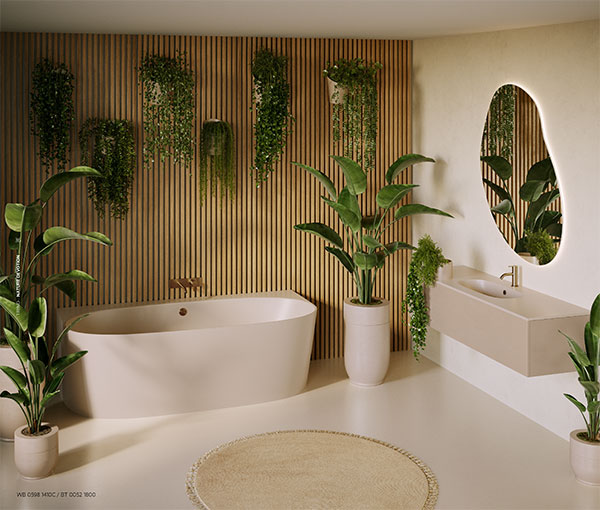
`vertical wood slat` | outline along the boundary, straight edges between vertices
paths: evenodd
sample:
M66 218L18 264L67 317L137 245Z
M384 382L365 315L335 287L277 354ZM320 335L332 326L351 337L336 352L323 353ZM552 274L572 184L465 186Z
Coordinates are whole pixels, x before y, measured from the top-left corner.
M62 225L82 231L104 231L116 243L111 249L78 243L60 246L40 266L42 274L80 268L98 277L98 284L80 285L77 305L158 301L186 297L180 290L168 290L167 281L174 277L202 277L206 286L197 295L209 296L293 289L319 306L313 359L337 358L343 354L343 298L354 293L352 279L336 260L324 251L320 240L293 230L293 224L317 220L339 227L337 216L319 199L323 191L315 179L290 163L295 160L323 170L340 189L344 178L328 155L342 153L341 144L332 143L331 112L322 71L327 61L359 57L385 64L379 75L379 134L376 170L369 174L369 194L360 198L366 214L374 211L374 193L384 182L385 169L400 155L411 152L410 82L412 44L408 41L353 40L247 37L1 33L0 37L1 55L1 203L32 201L46 176L36 154L38 147L28 122L32 67L44 56L66 64L75 76L75 120L71 135L70 166L80 163L78 132L88 117L131 119L135 128L137 167L128 216L124 221L99 218L88 200L86 182L74 182L56 196L47 209L43 226ZM172 56L182 50L197 79L195 135L205 119L215 117L229 122L234 130L237 167L237 197L220 205L218 197L209 196L201 206L198 193L197 159L188 169L168 159L144 170L142 158L143 129L142 102L137 69L147 52ZM280 163L267 182L257 188L251 174L254 113L251 109L251 60L261 46L288 56L292 112L296 120ZM402 324L401 307L410 254L401 251L392 257L377 279L376 292L392 301L393 351L409 348L408 328ZM410 241L410 221L403 220L390 229L385 240ZM72 306L63 295L50 293L51 306ZM2 253L2 267L11 267L10 254ZM411 172L404 172L402 183L412 182ZM7 233L3 224L0 234L4 240Z

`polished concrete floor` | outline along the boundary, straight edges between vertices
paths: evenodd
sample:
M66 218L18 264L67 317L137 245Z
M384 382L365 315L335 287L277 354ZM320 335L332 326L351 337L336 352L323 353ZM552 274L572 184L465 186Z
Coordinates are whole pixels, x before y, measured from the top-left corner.
M249 406L154 418L118 420L84 419L57 405L48 412L47 418L60 426L60 458L54 475L41 481L25 481L16 473L12 459L12 443L0 443L1 465L0 509L99 509L106 510L145 509L192 509L185 492L185 477L190 466L208 450L234 439L267 431L290 429L323 429L356 433L394 444L420 457L437 474L440 490L438 509L600 509L600 489L580 485L574 478L569 468L568 443L428 360L418 363L406 352L394 354L385 384L374 388L353 387L346 379L342 360L313 362L308 385L302 394L284 400Z

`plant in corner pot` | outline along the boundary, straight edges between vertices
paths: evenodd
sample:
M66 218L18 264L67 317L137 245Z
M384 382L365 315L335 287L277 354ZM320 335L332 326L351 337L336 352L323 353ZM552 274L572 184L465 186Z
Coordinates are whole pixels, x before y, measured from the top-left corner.
M48 315L47 301L43 295L54 286L74 300L76 293L75 280L96 281L93 277L83 271L75 269L41 278L36 272L41 258L47 256L59 242L71 240L85 240L108 246L112 244L106 236L98 232L78 233L61 226L47 228L34 239L34 231L39 226L44 209L51 197L65 184L79 177L100 177L100 173L90 167L75 167L68 171L55 174L42 185L39 198L27 206L19 203L8 203L5 209L5 222L9 229L8 247L15 252L15 270L12 274L0 273L0 305L12 320L4 330L6 339L18 358L22 372L6 365L0 368L16 386L16 392L2 391L0 397L16 402L24 415L27 427L15 430L15 462L20 473L26 478L41 478L50 474L58 458L58 427L43 423L43 417L49 401L58 394L65 370L87 353L82 351L58 357L58 347L68 331L81 317L73 322L63 330L52 346L45 335Z
M599 372L600 368L600 293L595 299L591 307L590 320L585 326L584 333L585 350L576 342L568 336L561 332L566 337L571 349L569 355L573 362L578 375L578 380L583 388L586 400L586 405L579 401L573 396L569 394L563 394L567 399L575 405L580 412L586 425L586 429L572 431L570 435L570 457L573 470L577 479L587 484L600 485L600 402L599 398L600 390Z
M295 225L295 229L317 235L330 243L324 249L337 258L351 274L358 291L358 298L346 298L344 302L345 336L345 366L351 382L357 385L370 386L380 384L387 373L390 346L389 301L374 298L374 286L377 273L384 265L387 258L399 249L414 249L411 245L398 241L383 243L383 236L390 226L406 217L418 214L434 214L451 217L449 213L420 204L413 203L400 205L404 198L417 184L392 184L403 170L415 164L435 161L419 154L408 154L397 159L386 172L386 184L376 194L377 211L371 215L364 215L359 207L358 196L365 192L367 187L367 175L360 165L347 157L331 156L342 169L346 185L339 193L330 179L322 172L306 165L293 163L315 176L328 192L330 198L322 197L323 201L337 213L344 227L345 240L329 226L318 222Z

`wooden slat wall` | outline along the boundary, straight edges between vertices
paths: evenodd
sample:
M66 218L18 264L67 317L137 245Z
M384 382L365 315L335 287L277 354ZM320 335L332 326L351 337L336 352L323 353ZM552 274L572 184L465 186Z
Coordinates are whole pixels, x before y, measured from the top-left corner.
M516 213L519 232L523 232L523 227L528 207L527 203L519 199L519 191L526 179L527 173L533 164L549 156L543 136L539 114L535 102L522 88L516 86L513 161L513 176L508 184L512 196L515 201ZM496 215L496 224L511 246L515 246L516 239L510 226L503 216ZM501 181L489 166L481 163L482 175L493 182L500 185ZM500 200L488 186L484 186L490 205L496 205ZM548 209L552 210L561 211L561 202L559 197ZM489 151L485 150L482 154L488 155Z
M44 225L63 225L79 231L100 230L115 241L112 249L78 243L62 246L42 266L41 273L80 268L96 276L100 283L81 286L77 305L158 301L186 296L167 288L170 277L202 277L206 283L201 295L212 296L292 288L319 306L313 359L337 358L343 354L342 299L354 292L350 277L336 260L324 251L321 240L292 230L294 223L320 220L334 226L337 218L318 198L324 193L317 181L289 163L296 160L323 170L340 186L343 175L327 156L341 153L341 146L332 143L330 109L322 70L327 60L358 57L384 64L379 76L380 128L376 170L369 175L370 189L375 190L384 182L384 170L399 156L410 151L411 44L407 41L135 35L47 34L2 33L1 191L1 203L32 200L46 176L36 156L37 144L31 133L28 117L32 67L44 56L66 64L75 76L75 125L72 133L71 166L80 163L77 133L84 120L92 116L129 119L135 124L138 162L129 215L124 222L98 218L86 196L85 182L72 183L49 204ZM197 77L196 114L196 135L204 119L219 118L231 123L236 137L237 159L237 198L220 207L218 198L210 198L200 207L195 160L189 169L167 161L149 170L142 169L142 103L137 68L147 52L174 56L177 50L182 50ZM263 46L288 56L292 111L296 121L280 165L267 183L257 188L249 171L253 161L250 63L255 51ZM409 338L400 313L409 253L395 253L377 282L377 294L392 298L393 350L408 349ZM389 230L389 240L410 241L410 223L406 220ZM70 306L63 296L50 295L53 305ZM368 209L374 208L374 192L363 198ZM406 171L403 182L410 182L412 175ZM9 265L4 253L2 265Z

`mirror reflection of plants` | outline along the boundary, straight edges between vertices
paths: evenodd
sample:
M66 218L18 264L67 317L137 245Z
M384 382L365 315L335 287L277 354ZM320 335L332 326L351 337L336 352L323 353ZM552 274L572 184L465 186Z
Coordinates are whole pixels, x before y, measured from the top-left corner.
M562 234L561 213L557 211L549 210L550 205L560 196L553 165L550 158L546 158L532 165L527 174L525 183L521 187L519 191L520 199L528 204L522 232L517 221L515 200L512 196L509 185L509 181L513 175L513 168L509 161L500 156L481 156L481 161L489 165L499 178L501 186L483 177L483 182L491 189L500 201L490 209L495 219L497 214L505 218L509 224L516 241L514 249L517 253L527 252L525 230L534 233L545 230L552 237L554 242L559 242Z
M133 124L127 120L106 120L93 118L87 120L80 131L79 136L83 162L99 171L102 177L88 177L88 192L97 212L100 217L104 217L107 206L111 217L124 220L129 210L129 199L133 185L136 160Z
M408 312L410 316L409 326L413 344L413 355L417 360L426 344L427 328L430 322L429 311L426 303L425 288L435 285L437 278L437 270L450 261L444 257L442 251L428 235L424 235L418 242L418 247L413 251L407 279L406 297L402 304L402 313Z
M346 186L338 193L332 181L320 171L299 163L293 163L315 176L328 192L329 198L322 196L322 200L338 214L346 232L345 241L337 232L327 225L317 222L294 225L294 229L317 235L331 244L324 249L336 257L352 275L358 292L357 302L368 305L379 303L373 298L375 279L378 271L382 269L388 256L400 249L414 249L412 245L398 241L383 243L383 235L393 224L406 217L418 214L432 214L453 217L446 212L417 203L399 205L404 198L417 184L391 184L405 168L421 162L435 162L430 158L416 154L408 154L397 159L386 172L387 185L383 186L376 194L377 212L368 215L361 212L357 197L367 190L367 175L358 163L348 158L339 156L331 156L341 168L345 178Z
M229 123L219 120L211 119L204 122L202 128L200 136L199 165L200 169L199 186L201 203L204 203L209 180L210 182L212 195L216 196L218 186L221 202L226 195L232 200L235 195L236 176L235 171L235 151L233 131Z
M173 58L156 55L147 55L143 60L139 70L143 91L144 143L144 166L151 168L157 153L163 163L168 156L176 163L181 163L186 166L190 165L194 154L195 141L193 131L195 116L195 106L194 102L195 84L194 74L184 61L185 54L179 54Z
M263 48L256 52L251 66L254 83L253 96L253 103L256 110L256 120L254 126L254 134L255 154L253 170L257 186L268 179L269 175L274 171L274 165L279 161L287 142L287 136L292 132L291 125L294 120L289 106L290 94L290 88L287 78L287 56L275 56L270 50Z
M338 85L333 98L333 131L334 141L342 140L344 145L344 156L358 160L367 171L375 167L376 144L378 125L377 71L383 67L379 62L369 63L360 58L350 60L340 59L332 64L328 63L323 74ZM339 97L341 88L345 91L343 100Z
M58 169L64 169L67 164L67 155L70 145L70 134L71 124L74 118L74 112L72 96L74 88L74 76L63 63L54 65L49 59L45 59L35 65L32 76L32 85L30 118L33 134L38 137L39 155L42 164L48 170L56 161Z
M49 310L44 296L50 288L56 287L74 301L76 294L75 281L96 281L93 277L83 271L76 269L43 277L37 274L37 267L42 257L48 256L57 244L69 240L85 240L108 246L113 242L100 232L78 233L61 226L48 227L34 239L34 232L39 225L45 208L51 197L65 184L79 177L101 177L97 171L87 167L77 167L68 171L55 174L41 186L39 198L27 206L19 203L8 203L5 210L5 222L9 229L8 248L15 252L15 268L13 273L0 272L0 306L12 320L4 330L5 337L19 359L22 367L22 372L6 366L0 368L18 388L14 394L4 390L0 396L15 401L23 412L31 435L40 434L45 409L51 398L57 395L66 369L84 355L85 350L57 358L58 346L68 331L77 320L60 333L53 345L45 338Z
M557 249L553 240L546 230L540 230L536 232L525 231L525 237L524 246L527 252L538 259L540 265L544 265L553 260L557 253Z
M510 161L513 155L515 114L516 90L514 85L507 84L501 87L496 91L491 101L484 129L482 140L482 152L484 152L486 143L488 152L492 154L497 154Z

